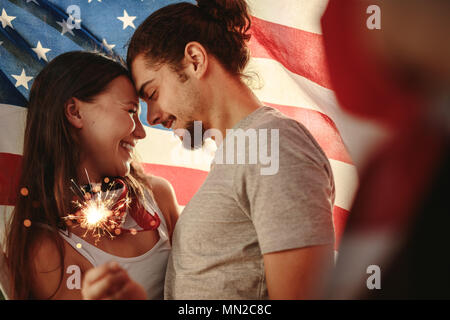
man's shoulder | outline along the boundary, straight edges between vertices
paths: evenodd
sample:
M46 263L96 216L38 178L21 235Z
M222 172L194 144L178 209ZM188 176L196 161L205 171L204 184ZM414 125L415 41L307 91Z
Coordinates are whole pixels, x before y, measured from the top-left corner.
M286 115L277 109L270 107L265 106L261 107L261 111L258 116L253 119L248 123L246 127L242 128L243 131L254 130L259 130L263 129L272 130L276 129L279 133L279 136L295 136L296 138L305 139L309 141L314 139L306 127L300 122Z
M277 109L272 107L264 106L259 109L258 116L254 117L247 125L245 129L258 128L263 128L272 127L274 128L284 126L282 125L289 126L295 126L299 124L296 120L289 117L284 114Z
M264 109L260 114L260 116L250 123L246 130L253 129L257 131L262 129L266 129L268 134L267 136L269 140L274 137L278 137L279 142L280 152L288 151L288 154L297 153L301 153L316 154L317 158L327 161L327 158L324 152L316 140L307 128L300 122L284 114L275 108L269 107L263 107ZM278 134L270 134L273 130Z

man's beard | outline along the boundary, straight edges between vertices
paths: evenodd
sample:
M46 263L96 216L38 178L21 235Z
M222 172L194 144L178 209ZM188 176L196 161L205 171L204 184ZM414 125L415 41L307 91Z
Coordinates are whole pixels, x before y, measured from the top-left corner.
M203 126L201 121L191 121L187 123L185 134L189 132L190 138L188 137L183 136L183 141L182 143L184 148L191 150L199 149L203 147L204 143L204 135L206 130ZM198 134L201 133L201 136Z

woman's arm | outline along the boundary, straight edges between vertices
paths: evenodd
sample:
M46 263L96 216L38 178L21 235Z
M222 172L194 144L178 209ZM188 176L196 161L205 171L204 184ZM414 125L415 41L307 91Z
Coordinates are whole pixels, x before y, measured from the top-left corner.
M43 234L35 241L35 245L31 251L31 255L34 266L34 273L32 277L31 289L33 297L37 299L82 299L80 288L77 288L77 283L81 285L81 279L83 275L84 269L75 258L67 252L73 249L65 244L65 249L64 266L61 265L59 252L57 246L49 235ZM71 285L68 287L68 280ZM69 266L75 266L69 269ZM62 282L61 279L61 271L62 273Z

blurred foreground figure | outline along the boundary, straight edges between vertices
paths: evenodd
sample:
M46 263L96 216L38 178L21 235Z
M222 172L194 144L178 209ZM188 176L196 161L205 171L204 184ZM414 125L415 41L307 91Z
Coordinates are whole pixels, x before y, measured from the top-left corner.
M331 0L322 20L325 45L331 76L336 94L342 107L359 116L377 120L391 130L392 138L382 146L363 170L360 186L346 229L328 297L335 299L395 299L450 298L450 239L447 234L450 224L450 211L448 201L450 189L450 41L450 0L395 0L377 1L347 0L344 5L340 0Z

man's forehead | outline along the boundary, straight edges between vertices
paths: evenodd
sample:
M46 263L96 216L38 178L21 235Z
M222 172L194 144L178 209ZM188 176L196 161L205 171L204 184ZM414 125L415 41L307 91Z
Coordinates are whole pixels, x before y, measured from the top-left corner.
M163 64L152 64L143 54L139 54L133 61L131 65L131 71L133 80L137 88L145 82L153 78L157 75L157 72L161 69Z
M147 72L143 72L144 70L145 65L143 59L141 59L139 55L132 61L131 66L131 74L133 82L137 88L143 80L142 78L145 73Z

